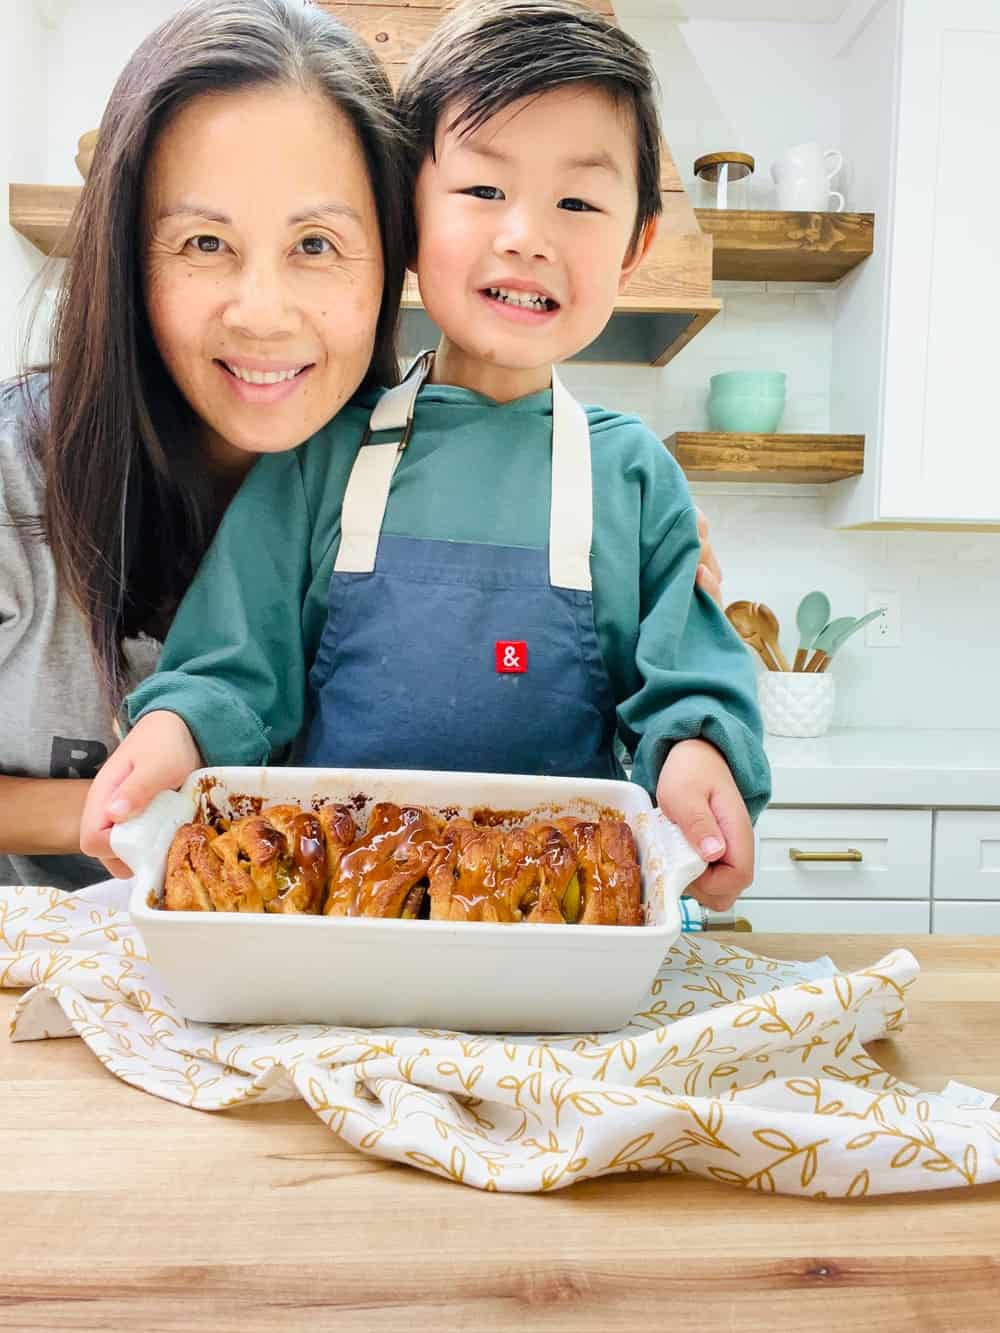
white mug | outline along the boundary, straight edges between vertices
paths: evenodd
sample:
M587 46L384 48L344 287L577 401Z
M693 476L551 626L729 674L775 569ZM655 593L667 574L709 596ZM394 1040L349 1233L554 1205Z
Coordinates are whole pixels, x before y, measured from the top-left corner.
M843 159L839 150L833 148L824 150L818 143L810 142L788 148L772 165L771 174L777 186L778 209L796 211L844 211L845 201L843 194L830 188L830 181L842 167Z

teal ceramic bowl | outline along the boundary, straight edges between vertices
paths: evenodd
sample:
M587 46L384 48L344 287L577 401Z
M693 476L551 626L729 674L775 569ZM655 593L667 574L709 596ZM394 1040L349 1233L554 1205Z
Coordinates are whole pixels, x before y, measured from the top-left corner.
M710 380L710 392L713 397L719 399L734 395L744 397L756 396L785 398L786 376L784 372L768 371L731 371L713 375Z
M719 432L758 434L770 434L775 432L781 419L785 404L784 396L738 395L734 393L720 398L713 394L708 399L708 418L712 430Z

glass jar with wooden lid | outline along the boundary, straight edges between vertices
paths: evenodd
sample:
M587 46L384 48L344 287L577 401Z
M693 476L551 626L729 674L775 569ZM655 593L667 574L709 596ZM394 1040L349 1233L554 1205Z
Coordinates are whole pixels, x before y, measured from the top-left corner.
M755 167L755 159L748 154L732 150L706 154L695 160L693 167L698 183L696 190L696 206L703 208L730 209L749 209L749 187L747 182Z

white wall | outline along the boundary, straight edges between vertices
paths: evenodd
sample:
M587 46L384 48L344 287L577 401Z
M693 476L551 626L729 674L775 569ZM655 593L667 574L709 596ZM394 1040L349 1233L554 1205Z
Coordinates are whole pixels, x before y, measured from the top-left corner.
M757 168L747 182L750 208L775 207L770 165L785 147L808 140L818 140L826 147L838 144L841 124L840 90L832 76L830 29L825 25L667 20L646 15L629 22L628 28L652 55L661 86L664 132L685 186L694 187L693 160L706 153L734 149L753 155Z
M698 486L695 497L709 516L726 573L726 597L767 601L791 631L798 598L814 586L827 590L839 615L862 612L867 590L897 591L902 606L902 648L873 649L854 639L837 658L838 722L857 726L1000 726L1000 696L994 685L1000 648L1000 534L831 532L820 495L797 488ZM772 204L769 163L788 144L809 139L836 146L853 104L851 90L840 86L831 29L817 24L678 22L639 12L627 25L652 51L663 89L665 131L686 182L695 156L728 146L752 153L758 161L751 200L757 207ZM839 293L828 287L736 284L720 286L726 309L666 368L568 367L566 378L584 398L642 414L661 436L678 429L704 429L708 378L719 370L754 366L787 371L788 399L783 430L828 430L834 315ZM53 8L65 2L66 14L51 32L40 23L31 0L0 0L8 42L1 49L0 169L5 178L74 184L76 139L95 125L118 70L145 33L180 6L176 0L45 0ZM4 225L0 230L0 376L12 369L11 323L17 296L41 263L36 251ZM841 182L850 207L869 207L861 180L855 189L848 162Z
M21 0L0 0L0 31L4 32L0 48L0 202L5 210L0 228L0 381L10 375L16 367L28 310L35 293L28 289L42 266L41 257L32 245L6 224L9 182L33 182L45 179L45 128L47 113L48 32L36 7Z
M28 354L31 360L43 360L53 292L44 287L58 282L63 265L57 264L44 276L45 258L6 223L8 182L78 185L81 181L74 162L79 136L96 127L116 76L132 51L151 29L181 7L182 0L134 0L128 7L111 0L0 0L0 111L0 195L4 210L0 233L0 382L22 365L28 321L37 304L40 308Z
M132 52L149 32L182 7L182 0L134 0L128 5L115 0L67 0L66 13L52 34L49 70L49 83L46 182L53 184L79 184L79 176L74 163L79 136L97 127L116 78Z

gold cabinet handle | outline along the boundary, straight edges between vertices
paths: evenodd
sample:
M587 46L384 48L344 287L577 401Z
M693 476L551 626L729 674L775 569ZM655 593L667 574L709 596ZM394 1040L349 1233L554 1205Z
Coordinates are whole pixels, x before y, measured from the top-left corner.
M859 863L863 861L863 855L861 851L856 849L849 849L845 851L804 851L793 847L789 849L789 858L796 862L850 862Z
M752 932L752 924L745 918L736 916L734 910L720 911L710 910L699 904L700 908L702 930L722 930L740 932Z

